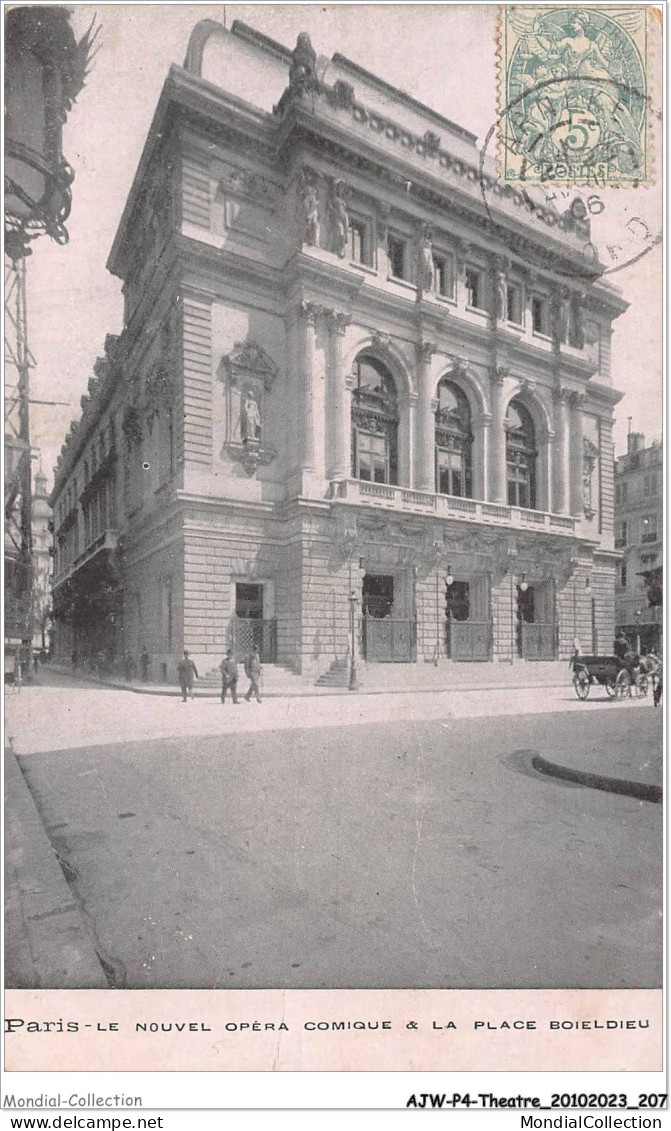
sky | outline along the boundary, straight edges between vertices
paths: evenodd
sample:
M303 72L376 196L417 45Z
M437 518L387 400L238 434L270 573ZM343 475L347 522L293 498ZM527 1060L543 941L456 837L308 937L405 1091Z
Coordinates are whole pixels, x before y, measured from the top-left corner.
M496 7L487 4L289 5L114 4L72 5L72 22L78 39L96 15L100 47L85 86L71 112L64 131L63 151L75 171L69 245L60 248L42 236L28 261L29 342L36 361L31 388L33 398L68 402L60 407L34 406L31 411L32 445L42 451L43 468L51 484L52 470L70 421L79 417L79 402L107 334L122 330L121 282L109 274L105 265L169 65L183 63L190 32L198 19L211 18L230 25L237 18L292 48L300 31L307 30L318 55L343 54L477 135L481 144L496 119L496 74L494 66ZM613 382L625 395L616 409L616 453L624 451L628 421L649 440L662 436L662 250L658 245L637 263L610 275L631 305L615 324L613 342ZM661 229L661 194L653 188L602 191L604 211L595 223L600 242L618 241L627 215L637 211L653 231Z

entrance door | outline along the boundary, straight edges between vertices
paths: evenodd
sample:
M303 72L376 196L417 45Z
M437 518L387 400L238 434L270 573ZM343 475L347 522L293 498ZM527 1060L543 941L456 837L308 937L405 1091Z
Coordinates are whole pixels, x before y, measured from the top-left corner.
M487 661L490 655L491 625L488 613L488 586L486 578L477 578L473 582L457 581L446 587L445 612L446 655L454 661Z
M553 660L555 656L555 642L556 636L554 614L554 596L550 582L537 587L517 585L518 654L526 660Z
M235 596L235 614L233 620L233 643L236 654L239 658L245 655L254 644L259 646L261 663L272 663L276 661L277 644L276 621L263 619L263 584L236 583Z
M411 662L414 644L414 621L408 617L398 617L394 615L394 577L390 575L372 574L366 573L363 578L362 595L363 629L363 647L365 659L370 662Z

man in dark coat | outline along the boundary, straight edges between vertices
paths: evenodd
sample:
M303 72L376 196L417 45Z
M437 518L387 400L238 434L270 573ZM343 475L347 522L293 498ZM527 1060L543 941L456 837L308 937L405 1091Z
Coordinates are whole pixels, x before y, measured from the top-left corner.
M237 686L238 672L237 663L234 657L233 649L229 649L225 657L220 666L222 677L221 702L225 703L227 691L230 687L232 699L234 704L238 704L237 693Z
M193 687L194 678L198 678L197 667L190 657L188 651L184 650L183 657L177 666L178 677L182 696L182 701L186 703L188 693L193 699L194 695Z
M250 686L245 696L245 701L250 702L252 694L254 694L257 702L261 702L259 683L261 669L258 645L254 645L245 658L244 663L244 669L246 674L250 681Z

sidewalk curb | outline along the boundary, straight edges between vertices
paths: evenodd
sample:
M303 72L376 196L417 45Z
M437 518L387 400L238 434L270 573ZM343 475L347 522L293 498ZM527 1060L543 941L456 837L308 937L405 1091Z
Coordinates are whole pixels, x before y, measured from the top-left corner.
M538 755L534 755L531 761L534 768L544 774L600 790L631 796L641 800L658 803L662 803L663 793L662 787L624 779L612 778L604 775L576 769L551 762Z
M531 691L570 686L564 682L547 682L520 685L495 683L487 684L459 684L448 687L413 687L406 690L358 687L354 693L348 688L328 688L297 690L292 688L266 691L261 687L262 699L349 697L356 695L396 695L401 696L425 694L438 694L479 691ZM77 680L85 680L95 685L117 690L124 690L135 694L162 697L181 698L181 693L179 689L166 684L165 687L153 685L145 686L127 682L100 678L89 673L74 673L65 668L53 666L53 670ZM194 699L220 698L220 690L213 688L194 689Z
M84 989L109 989L109 984L90 931L87 927L76 899L64 876L34 800L11 746L6 746L5 754L6 825L5 829L6 899L12 906L22 934L21 960L17 948L6 951L6 970L7 988Z

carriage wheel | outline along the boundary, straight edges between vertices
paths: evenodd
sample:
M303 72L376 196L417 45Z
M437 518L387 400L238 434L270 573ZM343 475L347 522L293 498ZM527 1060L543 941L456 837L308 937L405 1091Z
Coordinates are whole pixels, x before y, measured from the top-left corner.
M649 683L648 676L644 673L640 673L637 678L635 686L639 697L646 697L649 689Z
M622 700L626 697L630 696L631 692L631 678L628 671L623 668L618 674L615 681L615 696L617 700Z
M579 699L583 700L587 699L590 690L591 680L588 670L582 666L575 673L573 682L576 693Z
M605 685L606 691L609 698L616 698L616 686L614 680L609 680Z

